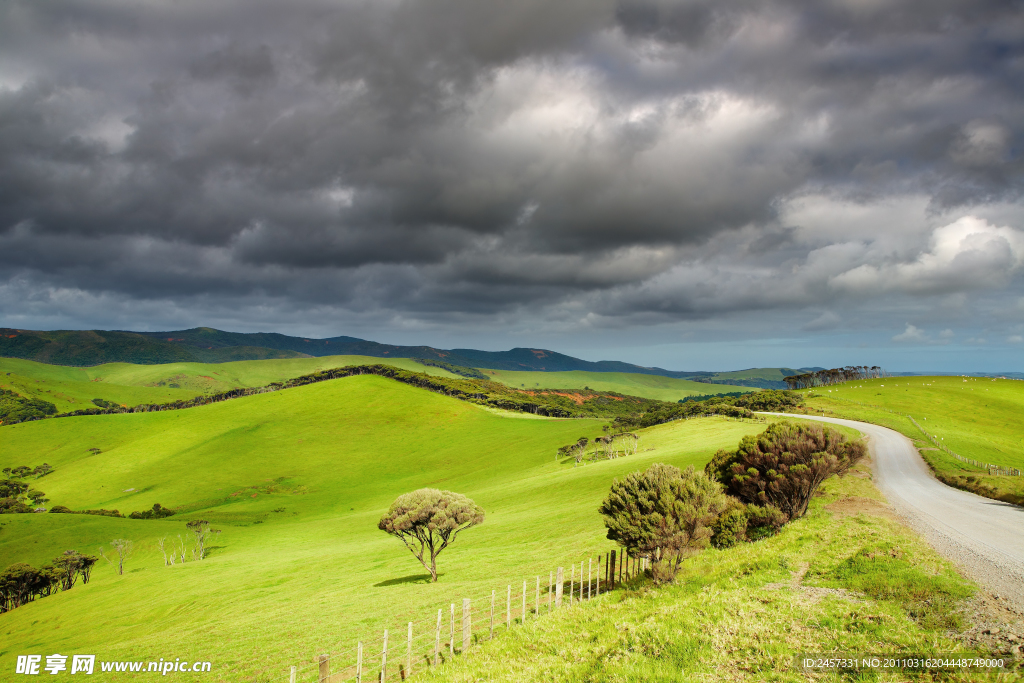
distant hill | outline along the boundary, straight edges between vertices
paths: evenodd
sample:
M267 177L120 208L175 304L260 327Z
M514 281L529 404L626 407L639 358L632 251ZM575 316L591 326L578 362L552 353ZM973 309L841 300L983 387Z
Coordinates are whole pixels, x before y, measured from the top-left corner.
M562 372L568 371L609 372L655 375L715 384L769 388L785 388L782 377L802 371L788 368L760 368L727 373L674 371L616 361L587 361L545 349L518 348L497 352L468 349L438 349L427 346L397 346L344 336L323 339L296 337L274 333L237 333L202 327L186 330L159 332L103 331L37 331L0 328L0 356L68 366L89 366L113 362L156 364L179 362L219 363L228 361L352 355L386 358L412 358L441 362L448 366L511 371Z

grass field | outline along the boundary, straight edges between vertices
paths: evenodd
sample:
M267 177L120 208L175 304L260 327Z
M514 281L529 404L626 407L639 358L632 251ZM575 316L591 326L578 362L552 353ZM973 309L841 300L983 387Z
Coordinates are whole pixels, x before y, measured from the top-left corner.
M578 437L602 434L599 421L534 419L502 414L377 377L359 376L182 411L45 420L0 428L0 465L51 463L57 471L33 484L47 493L53 505L134 511L159 503L189 511L165 520L135 520L79 515L6 515L0 518L0 567L21 561L38 565L69 548L91 553L114 538L132 538L139 548L120 577L108 565L98 566L92 581L0 616L0 671L12 671L14 655L33 652L92 653L106 659L188 658L215 661L214 681L271 680L319 653L350 646L357 636L417 618L466 594L478 594L609 548L596 508L614 477L654 462L702 465L717 448L734 446L742 435L762 430L765 425L714 418L676 422L645 431L640 455L578 467L555 462L555 448ZM398 541L376 530L376 521L396 495L426 485L464 492L484 507L488 519L441 556L439 584L424 584L424 571ZM165 568L155 541L183 533L186 519L205 518L222 530L209 559Z
M892 428L915 440L924 456L945 482L992 497L1024 504L1024 477L991 476L936 449L903 413L913 416L918 423L949 449L965 457L1005 467L1024 468L1024 381L939 376L889 378L846 383L832 387L806 390L808 408L813 411L872 422Z
M55 404L60 413L95 407L91 399L98 398L121 405L132 406L145 403L162 403L235 388L261 386L326 369L344 366L380 363L382 359L362 356L326 356L315 358L282 359L217 363L173 363L158 365L140 365L124 363L113 363L89 367L72 367L53 365L18 359L0 358L0 387L34 398L41 398ZM388 364L403 369L445 377L456 376L440 368L424 366L410 359L386 359Z
M546 681L585 683L596 681L805 681L809 680L952 681L997 680L973 673L917 674L902 671L879 675L847 673L843 678L803 673L793 665L797 654L886 652L891 655L965 651L950 635L967 626L957 610L958 601L972 593L972 587L913 533L890 518L870 480L868 463L861 463L851 476L827 481L805 517L787 526L775 537L725 550L709 550L685 563L675 586L655 587L642 578L598 600L541 616L487 641L424 676L424 680L451 683ZM999 680L1020 680L1009 673Z
M484 369L483 373L494 380L515 388L534 389L540 388L557 389L575 389L587 387L596 391L609 391L673 402L689 396L755 390L747 387L705 383L659 376L628 373L613 373L578 371L560 372L539 372L494 370Z

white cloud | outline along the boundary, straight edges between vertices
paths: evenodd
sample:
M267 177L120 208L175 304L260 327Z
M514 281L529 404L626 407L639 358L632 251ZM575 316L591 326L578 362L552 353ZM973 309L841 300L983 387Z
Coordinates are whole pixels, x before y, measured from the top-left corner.
M892 341L901 342L926 343L929 341L927 336L924 331L907 322L905 331L892 337Z
M1007 285L1011 276L1024 265L1024 232L1008 226L994 226L982 219L971 216L966 216L954 222L933 230L928 251L924 251L911 261L883 263L864 263L831 278L829 285L837 290L859 294L879 294L889 291L900 291L912 294L937 294L968 290L1001 288Z

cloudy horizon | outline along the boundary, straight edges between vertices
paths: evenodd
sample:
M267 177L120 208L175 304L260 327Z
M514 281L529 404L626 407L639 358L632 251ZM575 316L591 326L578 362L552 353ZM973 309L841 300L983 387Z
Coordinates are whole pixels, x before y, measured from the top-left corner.
M709 0L516 0L484 4L467 0L122 1L9 1L0 5L0 326L30 329L172 330L200 326L324 337L346 335L388 343L477 348L545 347L591 360L612 359L682 370L873 363L904 371L1024 371L1024 2L982 0L743 0L725 5Z

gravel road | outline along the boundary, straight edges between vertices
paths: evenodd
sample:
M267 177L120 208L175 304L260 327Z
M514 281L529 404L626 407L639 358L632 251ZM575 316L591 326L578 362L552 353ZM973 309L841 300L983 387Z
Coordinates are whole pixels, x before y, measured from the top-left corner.
M898 432L880 426L856 421L824 417L786 415L851 427L868 435L873 456L875 483L902 518L944 556L955 563L969 576L996 595L1018 614L1024 614L1024 508L982 497L944 485L934 477L910 440Z

